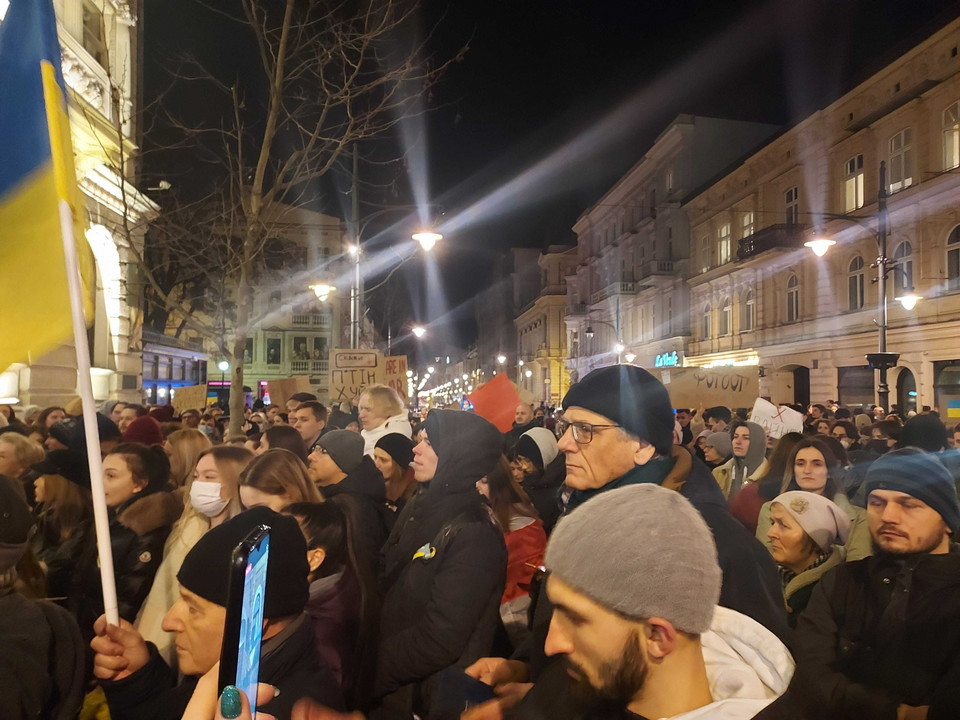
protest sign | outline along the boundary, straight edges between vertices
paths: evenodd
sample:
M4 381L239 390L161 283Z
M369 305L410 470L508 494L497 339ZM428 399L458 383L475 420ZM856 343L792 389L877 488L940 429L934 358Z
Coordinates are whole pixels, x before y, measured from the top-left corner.
M206 406L207 384L200 385L179 387L174 389L171 403L179 415L185 410L192 409L200 411L202 414Z
M803 432L803 416L798 412L785 406L778 407L763 398L756 398L749 420L763 427L769 437L777 439L790 432Z
M759 374L757 366L732 366L706 369L696 367L676 368L650 371L659 378L667 389L674 408L696 408L701 405L706 408L721 405L732 409L751 406L755 398L759 397Z
M474 413L494 424L500 432L506 432L512 429L516 409L521 401L515 386L508 378L506 374L499 374L490 381L478 387L467 396L474 407Z
M406 355L388 356L383 358L385 383L396 391L402 400L406 405L407 399L407 389L408 379L406 374L408 368Z
M299 392L313 393L309 377L305 376L294 376L296 377L285 378L267 381L267 391L271 404L279 405L286 412L285 406L287 401L295 394Z
M336 349L331 351L329 370L330 375L328 386L331 403L351 402L368 385L385 383L385 377L383 356L375 350L364 350Z

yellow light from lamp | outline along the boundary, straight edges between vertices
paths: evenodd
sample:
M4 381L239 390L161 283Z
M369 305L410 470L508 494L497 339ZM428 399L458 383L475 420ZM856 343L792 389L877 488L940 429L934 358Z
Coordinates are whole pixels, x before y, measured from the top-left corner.
M423 338L426 333L426 329L421 326L413 326L412 331L413 335L417 338Z
M820 236L808 241L804 243L804 246L809 248L819 257L823 257L830 247L836 245L836 241L825 237Z
M435 246L437 242L443 238L442 234L430 231L423 231L415 233L411 236L413 240L419 243L424 251L427 252L431 251Z
M896 297L895 300L898 301L905 310L910 311L914 309L918 302L923 297L918 295L910 289L907 289L902 296Z
M315 293L316 297L322 302L325 302L332 293L336 290L335 286L324 283L320 283L309 286Z
M624 357L626 359L627 363L633 363L637 356L633 353L626 353Z

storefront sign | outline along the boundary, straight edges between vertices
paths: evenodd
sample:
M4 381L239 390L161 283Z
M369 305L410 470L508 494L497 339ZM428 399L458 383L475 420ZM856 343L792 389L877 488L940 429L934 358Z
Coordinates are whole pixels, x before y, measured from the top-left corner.
M673 353L666 353L660 354L655 357L655 368L668 367L676 367L681 364L681 360L676 351L671 352Z

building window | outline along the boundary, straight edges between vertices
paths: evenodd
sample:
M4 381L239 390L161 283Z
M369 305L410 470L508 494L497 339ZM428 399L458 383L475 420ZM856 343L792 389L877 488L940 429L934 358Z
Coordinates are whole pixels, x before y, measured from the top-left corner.
M905 241L898 245L893 255L894 271L894 297L902 296L907 288L913 289L913 280L912 273L913 269L912 254L912 247L909 242Z
M960 102L955 102L943 111L943 170L949 170L960 166Z
M799 281L796 275L791 274L788 280L786 297L787 307L787 323L797 322L800 317L800 310L799 306L800 302Z
M862 309L864 305L864 287L865 279L863 259L859 255L852 259L848 267L848 310L853 311Z
M889 141L889 157L888 161L889 177L889 192L893 193L906 188L912 185L913 164L912 159L912 132L910 128L906 128L893 136Z
M741 216L741 231L740 238L746 238L754 234L755 230L754 217L754 213L750 211L748 212L744 212Z
M708 235L704 235L700 240L700 272L703 273L708 271L711 265L710 248L710 239Z
M756 323L756 303L754 294L752 290L748 290L744 296L742 325L741 332L749 332L754 330Z
M672 337L674 333L673 328L673 305L672 298L667 298L667 336Z
M863 155L859 154L849 159L844 163L843 174L843 208L845 213L853 212L864 206L864 186Z
M731 257L731 230L730 223L723 223L720 227L718 233L718 264L723 265L730 261Z
M674 187L674 169L672 165L666 168L664 176L665 189L668 194L673 191Z
M104 20L103 13L92 2L84 1L82 12L83 36L83 46L100 65L104 65L107 58L106 46L104 36Z
M948 291L953 291L960 290L960 225L952 230L947 240L947 272L948 280L947 287Z
M799 221L799 198L798 187L794 186L785 191L784 195L785 209L785 222L789 225L797 224Z
M724 336L730 335L732 331L732 325L731 321L732 317L732 304L730 298L728 297L723 300L721 307L719 335Z
M702 317L701 332L701 339L709 339L711 336L711 309L709 304L704 306Z

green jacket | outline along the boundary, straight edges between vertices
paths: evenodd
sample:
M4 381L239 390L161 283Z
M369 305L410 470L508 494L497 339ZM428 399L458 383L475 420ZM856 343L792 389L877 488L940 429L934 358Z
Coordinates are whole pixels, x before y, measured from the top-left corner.
M852 521L848 541L844 547L846 552L846 561L850 562L862 559L872 555L872 540L867 523L866 511L851 504L847 497L843 493L839 493L832 498L833 502L846 512ZM769 549L771 543L767 536L768 531L772 524L770 517L770 510L771 502L765 502L761 508L758 518L756 537Z
M829 558L821 564L797 575L789 581L783 591L785 603L788 613L788 622L791 628L795 628L799 616L806 607L814 588L824 574L829 570L844 563L846 558L846 553L843 547L835 545Z

